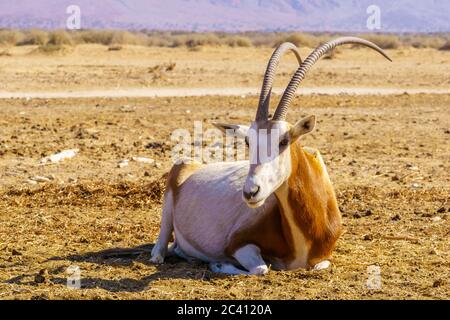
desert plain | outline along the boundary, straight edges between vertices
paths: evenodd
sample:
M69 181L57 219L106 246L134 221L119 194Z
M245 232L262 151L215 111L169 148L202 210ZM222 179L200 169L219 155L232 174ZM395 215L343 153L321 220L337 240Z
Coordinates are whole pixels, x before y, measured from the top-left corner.
M165 264L156 266L149 263L149 251L158 234L165 177L172 164L171 149L174 143L170 137L174 129L185 128L193 132L193 121L201 121L206 130L214 121L249 124L254 116L264 69L273 49L229 47L169 48L126 46L113 50L103 45L79 45L52 52L41 52L37 46L6 47L0 50L0 266L0 299L449 299L450 290L450 52L433 49L400 48L387 51L394 62L389 62L368 49L344 48L328 59L319 61L304 81L288 114L288 120L293 122L309 114L317 115L317 130L303 139L303 144L320 149L335 187L343 218L344 232L337 244L331 268L320 272L301 270L291 272L271 271L265 276L226 276L212 273L204 263L190 263L170 256ZM274 105L296 67L296 60L288 55L281 63L275 85ZM78 149L76 156L54 164L41 164L42 158L67 149ZM66 285L70 265L80 269L81 288L76 290ZM381 287L368 286L371 265L380 268ZM133 161L133 156L153 159L148 163ZM302 57L306 57L312 48L301 48Z

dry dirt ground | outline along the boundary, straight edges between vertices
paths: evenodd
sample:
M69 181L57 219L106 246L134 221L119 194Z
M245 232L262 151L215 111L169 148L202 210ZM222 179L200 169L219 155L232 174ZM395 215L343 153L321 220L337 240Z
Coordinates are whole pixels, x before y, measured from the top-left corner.
M263 71L273 50L269 48L252 48L202 47L189 50L185 48L148 48L133 46L125 46L119 51L108 51L107 47L96 45L81 45L76 47L68 47L50 54L44 54L35 46L0 48L0 73L2 77L0 84L0 91L50 91L63 89L69 91L100 89L150 88L159 87L168 88L191 87L195 88L210 87L248 87L252 88L259 87ZM390 63L375 52L365 48L350 48L346 46L338 49L333 59L324 59L316 65L303 84L304 87L331 86L364 87L371 86L392 88L399 87L422 88L450 88L450 52L431 49L414 49L408 48L386 51L395 63ZM276 84L286 83L297 64L296 60L291 53L285 58L280 66ZM311 52L313 48L299 48L303 59Z
M224 276L211 273L204 263L190 264L174 257L161 266L150 265L148 251L158 234L164 178L171 165L171 132L179 127L193 131L193 120L201 120L205 130L215 121L249 123L254 115L257 97L124 98L56 99L2 99L0 105L0 299L318 299L449 299L450 295L450 111L450 95L403 95L380 96L318 95L296 98L288 117L292 122L307 114L317 114L318 120L317 131L304 138L304 144L321 150L336 188L345 230L337 245L332 268L326 271L270 272L266 277ZM117 74L108 74L112 65L121 61L137 61L141 48L126 48L133 53L109 52L101 46L104 56L92 54L74 66L66 66L72 54L51 57L14 52L31 48L9 49L13 56L0 57L0 71L5 77L1 90L17 91L79 88L63 81L70 75L80 80L79 89L91 88L111 88L109 81L137 87L144 63L140 62L126 74L127 65L118 68ZM343 71L343 79L353 84L390 86L390 81L406 86L420 86L422 82L428 87L448 87L449 53L405 50L391 52L394 57L414 60L412 67L403 61L404 69L392 65L383 79L383 71L371 65L373 76L362 69L365 60L377 66L379 59L361 55L348 72L344 65L350 64L342 50L336 59L324 61L312 76L321 84L337 81L327 73ZM259 83L269 50L263 54L264 59L247 66L231 62L240 57L250 63L250 54L243 49L207 49L196 52L175 53L177 49L163 49L161 61L154 57L154 66L178 60L174 77L167 70L162 73L177 85L199 86L199 73L203 67L210 86L223 83L216 79L225 73L223 86L230 84L236 71L237 85L242 78ZM72 147L81 150L75 157L57 164L39 165L40 158ZM375 290L367 289L368 266L380 266L382 287ZM81 290L66 287L68 266L78 266L81 271ZM218 67L208 59L203 66L194 56L212 54L216 50L223 50ZM155 165L130 161L128 167L118 168L118 161L138 156L155 159ZM36 176L48 177L49 181L31 185L26 180ZM108 60L111 65L99 71L105 55L124 55ZM142 246L142 254L129 254L126 249ZM183 80L183 72L193 67L193 76ZM434 61L428 70L422 64L425 58ZM144 55L148 60L155 49L148 49ZM88 50L82 46L72 50ZM223 72L229 62L232 67ZM122 247L122 251L107 251Z

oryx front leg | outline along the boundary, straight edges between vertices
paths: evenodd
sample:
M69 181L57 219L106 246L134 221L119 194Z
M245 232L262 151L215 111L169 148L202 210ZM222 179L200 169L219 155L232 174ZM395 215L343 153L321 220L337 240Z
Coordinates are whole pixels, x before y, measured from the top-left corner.
M321 261L322 262L316 264L313 268L313 270L317 271L324 270L328 269L331 265L331 262L328 260L325 260Z
M242 266L248 270L250 275L264 275L268 272L268 268L266 264L261 255L260 249L256 245L250 244L235 251L233 256Z
M165 197L165 204L162 211L162 215L160 231L157 242L152 250L150 262L156 264L160 264L164 262L164 257L166 256L168 244L172 236L173 230L173 202L172 193L170 190Z

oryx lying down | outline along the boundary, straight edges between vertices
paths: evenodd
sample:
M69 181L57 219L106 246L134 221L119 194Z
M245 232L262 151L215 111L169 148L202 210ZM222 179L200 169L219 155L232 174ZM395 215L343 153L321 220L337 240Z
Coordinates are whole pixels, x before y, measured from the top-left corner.
M310 116L291 125L285 120L287 110L299 85L307 72L318 59L337 46L351 43L364 45L377 51L390 60L381 49L369 41L352 37L345 37L336 39L318 47L302 62L295 46L289 43L282 44L274 53L267 67L256 117L251 127L217 124L222 130L233 128L237 134L244 135L249 146L250 161L215 163L205 165L193 162L174 165L169 175L164 200L160 235L152 253L151 262L162 263L167 252L167 246L174 232L175 239L172 249L178 255L188 259L194 258L209 262L213 271L231 274L264 274L268 272L268 263L273 269L290 270L301 268L327 269L336 242L341 233L341 218L334 190L321 156L317 150L301 146L300 138L314 129L316 117ZM273 117L269 119L269 103L275 70L281 56L288 50L294 51L299 61L300 65L285 91ZM268 148L270 144L260 142L265 139L270 142L273 137L277 139L279 153L274 155L268 150L262 150L271 156L263 161L259 156L261 148ZM258 132L255 138L249 139L249 131Z

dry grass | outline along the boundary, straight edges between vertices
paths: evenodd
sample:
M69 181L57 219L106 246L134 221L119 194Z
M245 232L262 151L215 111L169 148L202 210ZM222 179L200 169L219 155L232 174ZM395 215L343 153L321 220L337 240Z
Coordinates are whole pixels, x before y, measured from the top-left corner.
M17 45L37 45L41 46L46 45L49 41L49 36L48 32L43 31L34 29L27 32L26 32L23 40L17 43Z
M73 41L72 37L69 33L65 31L60 30L58 31L53 31L49 33L49 39L47 43L45 44L57 46L68 45L73 45Z
M0 45L6 46L15 45L19 43L23 40L24 36L22 32L16 30L0 29Z
M373 42L383 49L396 49L401 45L401 41L398 36L392 35L388 35L369 34L365 35L362 35L362 37L368 40Z
M62 30L48 32L40 30L0 30L0 45L44 45L48 43L59 45L71 45L92 43L106 45L132 45L166 47L179 47L183 46L193 48L204 46L257 47L273 47L282 42L289 41L301 47L314 47L338 35L326 33L284 32L247 32L237 33L209 32L195 33L191 32L147 31L89 30L83 30L68 33ZM446 42L449 34L434 34L430 35L410 34L377 34L361 34L360 36L374 42L384 49L395 49L401 47L430 48L440 49Z
M439 48L439 50L444 51L450 51L450 40L448 41L443 45Z

